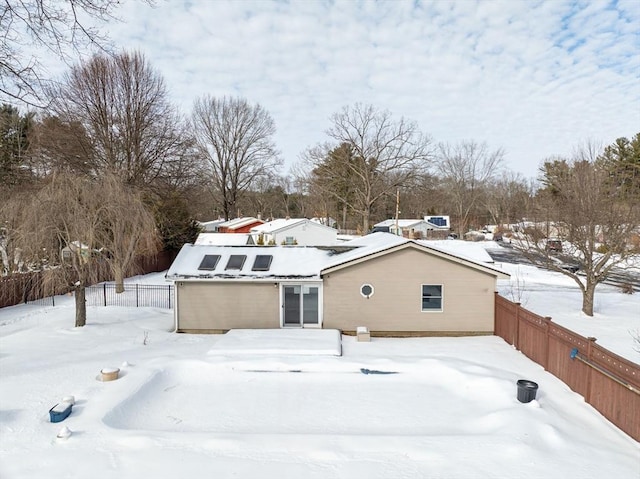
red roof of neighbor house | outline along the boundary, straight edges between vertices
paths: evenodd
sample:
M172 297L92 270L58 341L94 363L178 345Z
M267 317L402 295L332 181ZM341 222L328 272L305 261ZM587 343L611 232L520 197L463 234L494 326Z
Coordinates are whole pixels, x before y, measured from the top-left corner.
M238 232L247 233L251 228L264 223L265 222L261 220L253 217L242 217L227 221L218 225L218 232Z

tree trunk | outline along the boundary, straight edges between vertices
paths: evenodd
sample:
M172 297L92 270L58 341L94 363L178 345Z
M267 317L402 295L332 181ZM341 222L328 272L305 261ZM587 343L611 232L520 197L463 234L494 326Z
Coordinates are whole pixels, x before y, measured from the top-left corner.
M582 311L587 315L592 317L593 315L594 300L595 290L597 283L592 281L587 280L583 294L583 300Z
M124 291L124 278L123 271L122 267L118 264L119 265L115 265L114 270L115 282L116 290L115 290L117 294L125 292Z
M370 213L369 209L366 209L363 213L363 224L362 222L363 229L362 234L365 235L369 232L369 225Z
M76 308L75 323L75 327L81 327L85 326L86 322L86 309L85 290L85 286L81 284L75 288L75 302Z
M345 203L342 208L342 229L345 230L346 228L346 227L347 207Z

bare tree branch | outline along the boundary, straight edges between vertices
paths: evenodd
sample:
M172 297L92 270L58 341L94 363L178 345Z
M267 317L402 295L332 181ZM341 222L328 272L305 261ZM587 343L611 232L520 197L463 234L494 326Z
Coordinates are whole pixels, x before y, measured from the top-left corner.
M458 231L461 236L466 233L470 217L480 203L488 183L496 177L502 166L504 154L502 149L491 151L485 143L478 143L472 140L467 140L454 145L444 144L439 144L439 161L438 165L441 181L452 207L458 223Z
M51 55L68 63L76 58L78 54L89 49L105 50L111 48L108 39L100 31L98 26L116 18L114 12L120 4L119 0L2 0L0 4L0 34L2 38L0 45L0 102L21 103L31 106L42 106L45 100L41 90L51 82L44 75L41 63L41 55Z
M211 167L212 180L218 195L218 201L222 204L224 215L228 219L235 213L240 195L260 179L273 173L273 171L283 163L272 139L275 132L275 124L269 113L258 104L251 105L243 98L215 98L206 96L196 100L193 115L193 128L200 153L208 162Z
M430 137L420 132L416 124L403 119L393 121L390 112L378 110L370 105L355 104L351 107L344 107L341 112L332 116L332 126L326 133L335 143L328 143L311 148L305 154L305 161L316 175L312 182L326 194L351 208L361 215L363 231L368 231L373 206L381 199L397 188L408 184L420 177L429 167L429 163L433 156ZM347 178L352 187L347 189L339 186ZM340 148L349 149L348 154L335 155Z
M61 285L72 287L76 293L76 326L83 326L86 321L86 307L84 301L84 287L114 275L120 282L123 276L132 273L135 268L135 256L157 252L157 235L153 217L146 209L140 197L114 176L103 177L99 180L62 173L50 176L41 189L34 194L16 195L11 200L0 205L0 217L12 219L5 227L4 236L10 238L13 253L19 252L19 263L12 263L22 270L41 271L44 277L44 293L53 294Z

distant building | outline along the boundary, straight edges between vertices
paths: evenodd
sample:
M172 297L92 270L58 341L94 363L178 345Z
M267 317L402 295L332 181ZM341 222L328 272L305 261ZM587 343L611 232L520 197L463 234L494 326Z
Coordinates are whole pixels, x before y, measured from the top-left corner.
M226 221L222 223L217 226L217 232L222 233L249 233L252 228L260 225L265 222L257 218L251 217L242 217Z
M424 220L431 225L433 230L439 230L446 231L450 230L450 221L449 216L438 215L440 216L424 216Z
M216 219L218 220L214 220L205 222L198 222L198 224L202 230L203 232L207 232L214 233L218 231L218 226L223 223L227 220L221 219Z
M254 243L258 245L290 245L311 246L336 245L338 231L335 229L305 218L288 218L286 219L278 219L253 227L250 232Z

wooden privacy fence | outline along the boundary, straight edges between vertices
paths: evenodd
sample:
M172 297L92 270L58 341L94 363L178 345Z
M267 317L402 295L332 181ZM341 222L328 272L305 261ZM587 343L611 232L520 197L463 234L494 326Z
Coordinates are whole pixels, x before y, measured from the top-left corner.
M496 293L495 310L495 334L514 346L524 354L564 382L574 391L582 395L585 400L616 426L636 440L640 442L640 366L615 354L596 344L596 338L586 338L554 323L550 317L539 316L504 298Z

